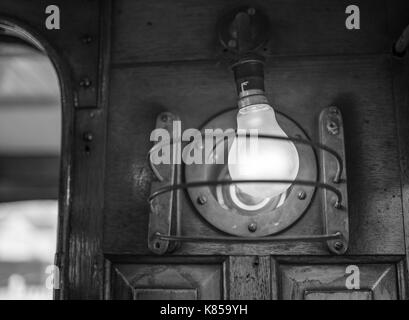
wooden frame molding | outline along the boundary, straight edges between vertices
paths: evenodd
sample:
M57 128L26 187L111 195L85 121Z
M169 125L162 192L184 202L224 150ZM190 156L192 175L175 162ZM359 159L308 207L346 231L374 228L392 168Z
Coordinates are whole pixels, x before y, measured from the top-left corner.
M65 296L66 286L65 282L67 270L67 257L66 255L68 243L69 216L71 211L72 195L72 171L73 167L72 148L72 143L74 131L74 96L71 79L71 70L68 64L56 50L52 44L47 41L44 37L28 24L15 18L1 15L0 18L0 25L4 24L13 28L17 34L26 41L40 45L51 61L55 69L58 76L61 94L62 126L62 131L61 135L62 139L60 157L59 209L58 222L58 231L57 246L55 258L55 263L60 269L60 289L54 291L54 297L58 299Z

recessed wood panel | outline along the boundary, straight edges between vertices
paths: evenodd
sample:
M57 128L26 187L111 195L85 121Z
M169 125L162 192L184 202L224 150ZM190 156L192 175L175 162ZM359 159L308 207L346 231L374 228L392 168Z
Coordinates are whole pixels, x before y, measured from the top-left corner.
M350 254L404 254L399 160L388 57L382 56L363 56L354 58L282 58L269 61L266 68L266 85L268 97L274 107L290 116L301 125L312 139L317 140L318 115L323 108L332 105L338 106L344 116L350 208ZM147 253L148 205L146 201L152 176L146 160L146 154L151 146L149 136L155 125L155 118L159 112L166 110L179 115L184 128L197 128L210 117L224 109L235 105L236 96L232 73L221 65L203 62L113 69L107 143L107 158L105 200L105 226L104 247L110 252L120 252ZM290 244L231 245L194 243L183 245L176 253L183 254L328 254L327 248L321 244L294 243ZM200 219L185 194L182 198L182 230L187 235L215 235L219 232ZM320 200L317 196L310 209L290 230L286 234L318 234L322 232Z
M341 290L339 291L306 291L304 295L304 300L372 300L373 296L371 290Z
M359 287L353 289L346 287L347 279L354 272L346 270L349 264L338 264L318 265L305 263L300 265L279 265L278 269L279 289L279 295L280 299L289 300L370 300L396 300L399 296L398 282L396 265L392 264L367 264L351 263L359 273L354 283L359 283Z
M223 262L212 264L208 264L205 259L200 263L193 263L188 260L181 260L168 263L164 259L155 263L122 263L118 262L110 264L106 275L110 289L106 298L111 299L116 299L157 300L209 300L224 299L224 271Z
M133 296L134 300L197 300L197 289L133 289Z

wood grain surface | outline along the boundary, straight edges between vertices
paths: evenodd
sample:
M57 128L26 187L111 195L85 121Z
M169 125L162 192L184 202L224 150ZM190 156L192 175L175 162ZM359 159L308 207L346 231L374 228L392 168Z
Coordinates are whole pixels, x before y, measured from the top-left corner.
M278 58L268 62L266 68L266 84L268 97L274 107L290 116L301 125L312 139L317 139L317 118L322 108L332 105L338 106L343 114L345 127L351 233L349 254L402 254L404 250L397 134L391 85L392 81L388 55L370 55L355 57L342 57ZM104 248L109 252L126 252L146 253L146 238L148 207L146 200L152 175L146 161L146 152L150 149L149 134L154 129L155 115L164 110L180 115L184 128L198 127L214 114L235 104L235 91L230 71L218 65L208 62L192 62L166 65L117 68L112 69L112 79L107 144L107 171ZM288 245L250 245L184 244L179 252L187 253L284 254L328 254L324 246L299 243ZM199 217L186 197L182 200L183 232L187 234L210 235L216 231ZM321 232L320 203L318 197L309 211L288 233L316 234Z
M234 300L267 300L271 299L271 282L270 257L264 256L231 256L229 262L229 299Z
M75 103L78 107L95 107L97 104L97 98L99 82L98 74L99 36L99 25L101 13L99 4L97 0L83 1L66 1L58 0L51 2L45 0L35 1L23 0L19 1L9 0L3 0L0 4L0 15L14 19L28 25L34 30L51 43L62 59L68 62L72 74L70 75L73 86L77 96ZM46 7L50 5L56 5L60 10L60 30L54 29L50 30L46 29L45 20L50 15L45 13ZM81 87L80 83L85 77L91 80L91 84L89 88ZM89 36L91 41L85 43L84 39Z
M301 291L292 289L301 283L314 289L311 297L324 297L327 289L336 288L345 263L361 263L369 286L381 278L381 298L405 297L407 276L402 256L406 254L409 230L407 161L408 124L407 60L393 60L391 46L409 21L409 1L359 0L353 2L361 8L361 30L349 31L345 26L347 0L294 0L254 1L212 0L142 1L114 0L112 14L109 9L110 1L54 1L61 9L61 30L46 30L44 26L46 1L4 0L0 4L0 14L22 21L50 42L69 68L62 81L65 107L64 152L62 179L61 216L57 263L63 267L61 298L109 298L112 289L118 297L127 299L157 295L156 289L135 292L124 280L137 276L142 281L152 270L177 276L192 275L197 284L205 282L201 271L222 282L217 289L205 292L238 299L274 299L286 296L301 297ZM154 128L156 115L163 111L173 112L181 118L184 128L197 128L217 112L236 105L236 95L232 72L224 62L223 50L217 43L216 22L225 10L242 3L249 3L269 14L272 24L271 40L263 52L268 58L265 71L267 95L273 107L296 120L313 140L317 140L317 117L323 108L334 105L340 108L345 124L350 228L350 246L346 257L331 257L324 244L298 242L289 244L184 244L172 255L160 258L145 257L141 262L138 257L151 255L146 243L149 211L147 200L153 176L148 166L146 153L151 146L149 135ZM189 198L182 193L182 234L187 235L220 235L219 231L204 221L194 209ZM321 199L317 193L310 209L285 235L322 234ZM171 288L159 294L196 297L202 293L194 288ZM207 259L229 255L227 263L214 264L192 255L205 255ZM84 76L90 78L92 85L86 90L79 85ZM84 133L93 133L92 141L84 141ZM111 284L105 276L116 270ZM107 263L107 253L119 258ZM287 256L276 261L271 260L270 255ZM331 288L316 287L327 280ZM280 283L285 282L287 288L279 294ZM354 261L356 255L369 256L370 261L360 258ZM172 281L171 277L159 277L161 281ZM83 41L84 36L91 36L92 42ZM355 297L370 297L364 292ZM112 17L112 43L110 38Z
M217 39L216 24L225 11L243 4L258 8L267 14L271 21L272 30L270 43L264 52L271 56L352 54L389 53L392 43L389 36L398 36L401 30L395 26L405 23L403 11L407 6L396 7L403 1L365 0L354 1L353 4L360 7L362 28L357 32L346 30L345 25L346 16L345 9L352 2L345 0L337 0L329 2L324 0L301 1L297 0L257 1L211 0L200 0L192 2L188 0L143 2L121 0L115 2L114 12L113 47L113 64L129 64L149 62L215 59L222 53ZM394 18L388 21L387 10Z

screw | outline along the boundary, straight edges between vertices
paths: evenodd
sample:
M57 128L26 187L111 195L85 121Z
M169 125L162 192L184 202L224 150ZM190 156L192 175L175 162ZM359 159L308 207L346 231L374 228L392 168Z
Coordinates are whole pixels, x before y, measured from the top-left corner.
M203 195L202 195L198 197L197 200L198 204L203 205L207 203L207 198Z
M88 77L84 77L80 82L79 85L84 88L88 88L90 87L92 82L91 81Z
M304 191L300 191L298 194L298 198L299 200L303 200L306 199L306 193Z
M83 140L85 141L89 141L89 142L93 140L93 134L90 132L85 132L83 135Z
M339 128L336 122L332 121L328 121L327 125L327 129L329 133L333 135L337 135L339 132Z
M339 251L343 249L344 245L342 242L338 241L336 242L335 242L334 246L335 250Z
M254 15L256 11L255 8L249 8L247 11L248 14L250 15Z
M250 223L248 226L248 230L251 232L255 232L257 229L257 224L253 222L254 223Z
M161 117L161 121L164 122L168 122L169 120L169 116L167 114L163 114Z
M229 39L228 46L232 48L233 48L237 46L237 41L233 39L231 39L230 41Z
M329 111L334 114L338 114L338 109L335 107L330 107Z
M81 40L84 44L88 44L92 42L92 37L89 35L84 35L81 39Z

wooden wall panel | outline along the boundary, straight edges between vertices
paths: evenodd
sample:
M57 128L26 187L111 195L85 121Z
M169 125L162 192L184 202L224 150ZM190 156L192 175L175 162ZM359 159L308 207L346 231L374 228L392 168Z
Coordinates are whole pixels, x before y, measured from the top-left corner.
M272 264L273 292L277 293L276 299L295 300L397 300L407 300L407 284L405 260L405 256L346 256L312 257L302 256L296 257L284 256L272 258ZM347 279L349 285L360 285L353 288L347 286ZM354 274L354 278L349 277Z
M108 88L110 10L102 11L98 1L90 0L76 6L72 2L54 1L61 9L61 31L46 30L44 26L46 1L5 0L0 3L0 13L23 21L45 36L72 68L72 81L76 106L102 109L76 111L75 127L73 143L73 165L67 155L66 187L68 196L64 200L64 228L71 231L59 236L69 249L58 252L58 260L67 263L64 273L64 298L103 298L103 251L120 255L120 260L107 263L109 271L113 264L127 280L139 272L140 279L153 270L175 270L175 262L162 261L126 262L123 254L137 255L150 253L147 248L148 208L147 199L152 175L146 162L146 153L150 147L149 136L159 112L167 110L179 114L185 127L197 127L217 112L235 105L236 95L231 71L219 61L222 51L216 40L215 26L218 17L224 9L243 2L229 0L115 1L113 10L112 85ZM270 56L266 69L266 85L269 98L274 107L292 117L301 124L313 139L317 139L316 124L320 109L334 104L342 110L345 122L351 231L350 255L405 254L401 191L404 186L404 202L407 196L405 132L405 99L394 109L395 100L405 95L403 86L393 92L392 82L396 81L391 65L390 47L409 19L408 1L360 0L355 2L361 9L363 29L349 32L344 28L346 0L311 0L254 1L255 6L261 5L272 19L273 29L272 40L265 53ZM201 254L240 255L230 258L229 288L231 297L277 298L277 293L263 281L270 278L273 283L280 272L269 273L270 265L269 258L263 256L257 265L254 258L241 255L284 255L328 255L325 245L297 243L290 245L256 245L184 244L177 253L183 255ZM185 196L183 200L183 233L190 235L213 235L219 233L199 217ZM288 231L289 235L322 233L318 195L309 212ZM113 286L121 299L156 295L155 288L130 288L126 282L118 278L105 287L105 294ZM223 272L212 263L192 262L197 271L185 271L187 262L179 260L180 270L201 276L200 270ZM171 289L163 294L196 297L191 288L177 288L178 294ZM254 291L249 293L241 282L248 274ZM93 84L87 89L81 88L80 81L88 76ZM406 278L402 268L397 272L387 271L394 278ZM83 140L86 133L93 133L92 141ZM397 133L401 139L399 156ZM70 221L66 213L71 203ZM81 41L88 34L92 41ZM317 265L310 260L303 265Z
M229 299L234 300L269 300L272 298L271 285L272 281L271 276L271 261L270 257L264 256L261 257L257 256L251 257L253 256L232 256L229 260Z
M147 259L143 257L130 257L130 259L118 257L107 258L106 263L107 266L105 275L106 283L106 299L135 300L222 300L226 298L225 295L226 290L225 285L225 259L213 258L208 259L195 257L186 259L174 258L154 259Z
M346 281L351 272L347 273L346 269L348 265L339 264L333 265L282 265L279 269L279 280L281 288L279 298L286 300L390 300L395 300L399 298L399 292L396 274L396 266L392 264L360 264L358 263L353 265L359 273L359 289L355 289L351 290L346 287Z
M72 210L70 214L70 226L68 260L69 267L67 276L69 291L69 299L97 299L102 296L103 262L101 249L102 227L103 194L104 190L104 155L105 147L104 140L105 134L104 130L105 116L102 110L96 111L83 110L76 111L75 124L75 147L74 156L76 160L73 175L78 178L73 182L73 199ZM87 134L92 134L92 141L88 141L83 137Z
M59 229L56 259L56 264L60 267L61 277L61 288L55 291L55 298L97 298L102 297L103 262L100 247L104 187L105 135L108 77L110 58L110 32L111 4L109 0L103 1L92 0L86 1L35 1L21 0L13 1L5 0L0 2L0 21L6 24L10 23L28 31L33 38L39 40L45 47L59 74L63 115L62 151L59 212ZM57 5L60 10L60 30L47 30L44 22L48 16L45 12L47 5ZM87 77L91 81L89 86L81 85Z
M402 12L402 6L396 9L393 3L388 5L382 0L362 0L351 2L347 0L337 0L329 2L325 0L302 1L298 0L255 1L211 0L201 0L193 2L189 0L144 2L120 0L115 2L114 23L113 63L120 64L162 61L209 59L216 59L221 52L216 35L216 26L217 20L223 11L240 4L253 5L262 9L271 19L272 29L271 42L265 53L276 56L354 54L389 52L392 45L389 32L396 36L401 30L394 26L402 24L398 18L388 22L386 12L389 6L391 12ZM362 28L356 32L345 29L345 9L350 3L360 7Z
M373 55L351 58L338 57L278 58L268 61L266 69L266 84L268 96L274 107L292 117L301 124L313 139L317 139L317 118L321 109L330 105L337 105L343 113L345 125L351 229L350 254L402 254L404 250L397 138L392 96L389 57ZM236 96L231 72L222 66L207 62L193 62L150 66L117 67L112 70L111 102L109 115L107 172L104 245L108 252L147 252L146 245L148 218L148 206L146 202L152 177L146 161L146 153L150 148L149 136L154 127L156 114L165 110L177 113L181 118L184 128L198 127L207 119L223 109L234 106ZM195 244L184 244L178 253L255 253L261 254L280 253L299 254L307 252L326 255L326 249L315 245L261 245L257 248L253 245ZM185 234L214 234L215 230L197 216L186 199L183 209L183 229ZM319 220L320 209L317 204L288 233L321 233L321 227Z
M44 0L38 1L20 0L22 1L8 0L2 0L0 3L0 14L22 22L33 28L38 33L52 44L57 52L69 63L72 71L73 88L76 92L76 105L82 107L97 107L98 89L99 82L98 75L99 58L98 60L99 48L100 6L99 0L79 1L65 1L61 0L51 1ZM46 7L50 5L57 5L60 10L60 30L48 30L45 25L45 20L50 15L45 13ZM87 88L80 85L84 78L88 78L92 84Z

